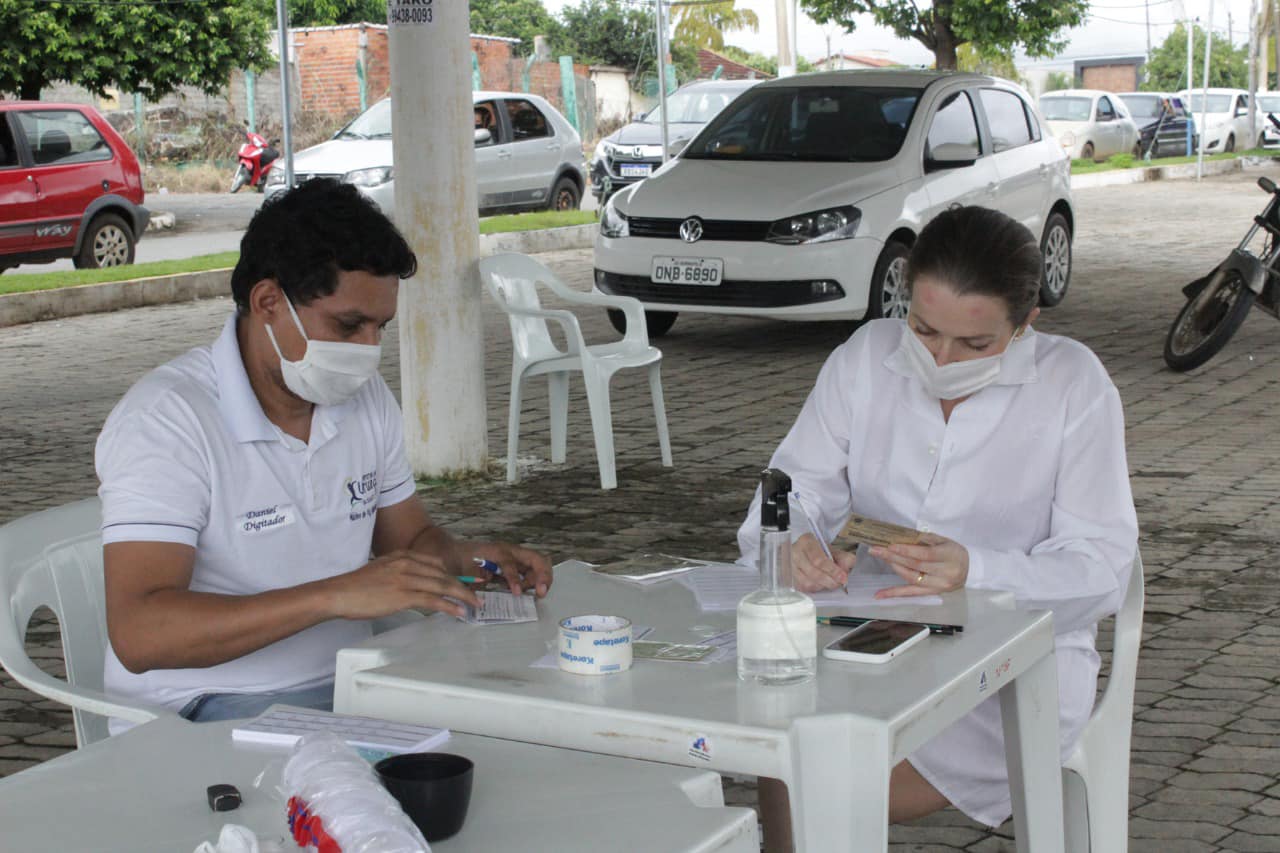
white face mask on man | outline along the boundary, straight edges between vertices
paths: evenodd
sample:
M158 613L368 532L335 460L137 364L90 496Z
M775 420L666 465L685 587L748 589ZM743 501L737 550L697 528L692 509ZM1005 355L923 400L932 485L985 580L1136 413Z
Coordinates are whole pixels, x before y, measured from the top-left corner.
M1005 352L1023 335L1021 329L1016 332L1004 350L996 355L950 363L939 367L933 355L910 326L905 326L902 345L913 372L928 394L941 400L953 400L967 397L995 382L999 376Z
M295 324L307 345L303 357L297 361L289 361L283 356L270 325L265 327L273 347L279 356L283 379L288 389L302 399L321 405L335 405L350 399L377 371L381 353L381 345L371 345L313 340L309 339L291 302L286 295L286 302Z

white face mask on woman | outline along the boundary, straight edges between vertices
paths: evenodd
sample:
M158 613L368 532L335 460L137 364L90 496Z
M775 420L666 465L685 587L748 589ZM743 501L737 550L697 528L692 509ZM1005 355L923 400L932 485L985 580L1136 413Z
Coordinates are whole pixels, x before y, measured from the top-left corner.
M933 355L912 329L904 324L903 348L913 372L928 394L941 400L953 400L967 397L995 382L1000 373L1003 357L1007 351L1021 336L1023 330L1017 330L1005 350L995 355L969 360L953 362L943 366L938 365Z
M283 356L270 325L265 326L267 334L280 359L283 380L288 389L301 398L315 404L334 405L348 400L376 373L381 353L381 346L313 340L309 339L291 302L285 297L290 313L306 344L303 356L299 361L289 361Z

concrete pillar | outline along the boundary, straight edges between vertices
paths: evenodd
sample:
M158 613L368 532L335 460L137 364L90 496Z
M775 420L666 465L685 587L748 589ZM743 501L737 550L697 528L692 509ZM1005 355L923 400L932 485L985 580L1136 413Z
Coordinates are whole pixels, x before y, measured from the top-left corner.
M418 274L401 283L398 308L402 400L407 458L416 474L430 476L481 469L487 461L483 333L477 263L479 251L470 70L469 4L426 0L389 0L388 12L396 197L395 219L419 259Z

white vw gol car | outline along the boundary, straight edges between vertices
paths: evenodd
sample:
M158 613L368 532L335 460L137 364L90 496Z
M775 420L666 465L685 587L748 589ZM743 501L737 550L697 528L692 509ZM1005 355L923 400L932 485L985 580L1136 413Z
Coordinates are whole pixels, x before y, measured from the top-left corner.
M603 210L595 251L595 290L633 296L644 302L651 337L667 332L680 310L798 320L904 317L909 303L903 287L907 253L920 229L936 214L957 203L999 208L1041 235L1046 264L1041 301L1048 306L1060 302L1069 284L1073 225L1067 155L1045 129L1027 93L1011 83L983 75L918 71L847 71L803 75L764 82L740 96L651 178L615 195ZM616 328L626 324L622 315L609 314Z

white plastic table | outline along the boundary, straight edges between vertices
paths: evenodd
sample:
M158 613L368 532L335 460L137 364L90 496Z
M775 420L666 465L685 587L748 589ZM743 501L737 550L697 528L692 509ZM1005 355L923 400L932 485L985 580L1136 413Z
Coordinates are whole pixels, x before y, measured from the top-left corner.
M1000 696L1019 852L1060 853L1064 849L1056 671L1050 613L1013 610L1010 596L966 590L948 594L940 606L879 607L875 616L964 624L962 635L930 637L886 664L859 664L819 659L818 678L797 686L771 687L738 681L735 662L709 664L639 661L626 673L587 677L528 666L555 646L558 619L584 613L616 614L656 629L650 638L685 643L734 626L735 613L701 613L691 592L674 580L643 587L591 574L585 564L571 560L558 566L553 592L539 604L539 622L501 626L470 626L439 615L388 632L338 654L334 708L344 712L443 726L474 733L614 755L782 779L788 786L797 845L807 851L886 850L890 768L982 701ZM820 647L846 629L819 628Z
M274 791L287 751L234 744L231 739L232 722L197 724L168 719L152 722L0 780L0 849L7 851L92 851L96 853L191 852L203 841L215 842L224 823L237 823L253 829L262 842L276 841L282 850L298 850L288 832L285 802ZM750 809L724 807L718 774L472 736L455 734L441 750L465 755L474 761L473 791L466 821L459 835L431 844L433 853L515 850L596 853L602 838L619 839L618 849L758 853L756 817ZM207 806L206 786L216 783L234 783L244 796L241 807L216 814ZM266 768L263 787L254 788L254 779Z

